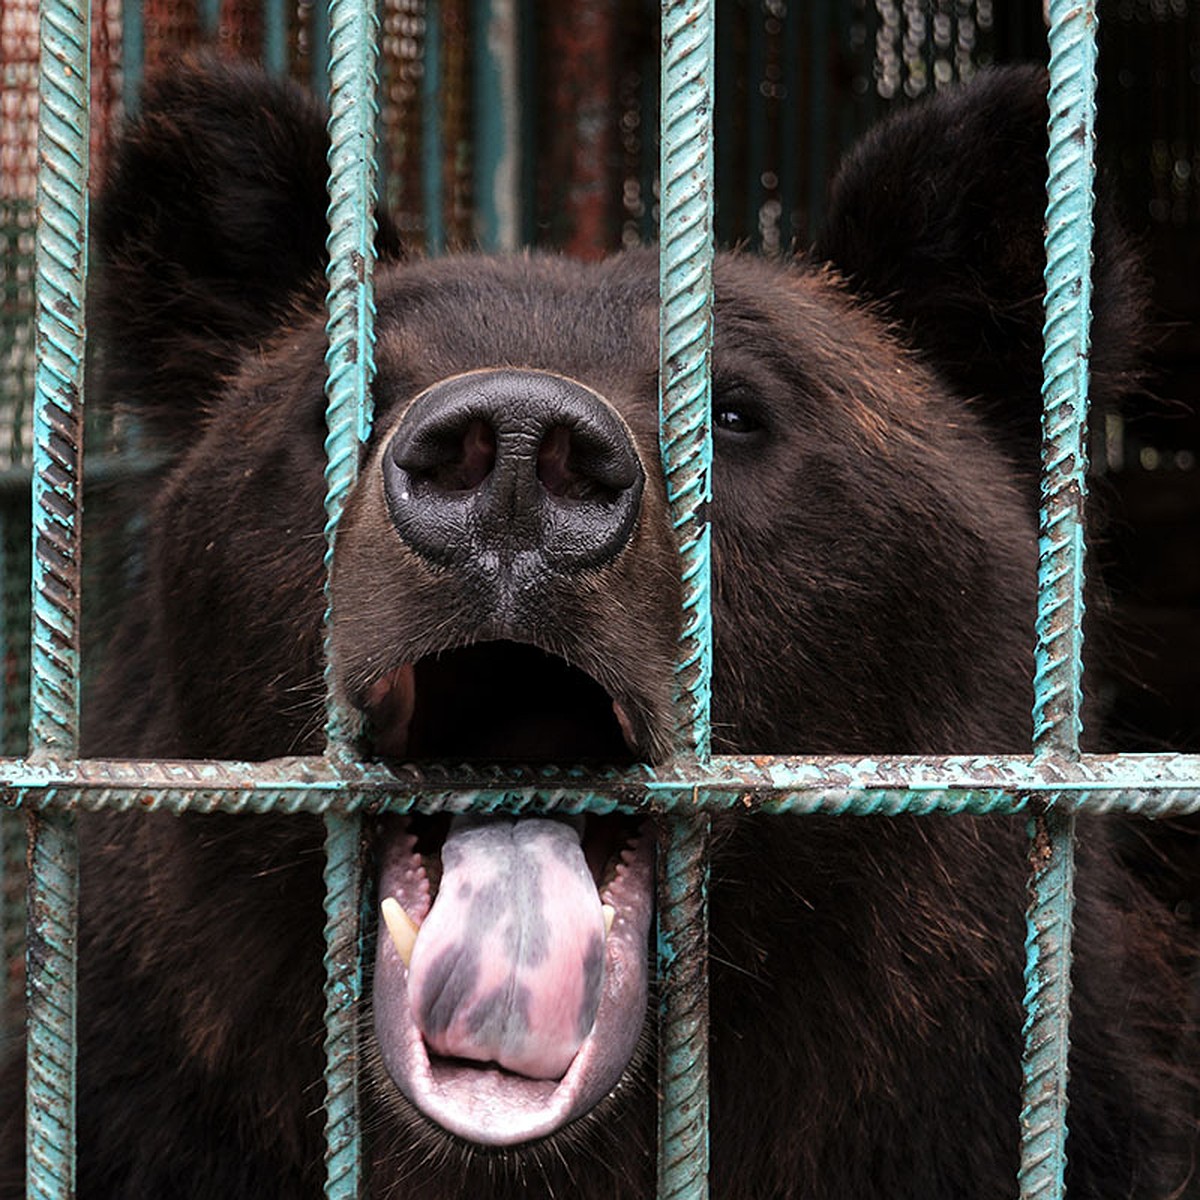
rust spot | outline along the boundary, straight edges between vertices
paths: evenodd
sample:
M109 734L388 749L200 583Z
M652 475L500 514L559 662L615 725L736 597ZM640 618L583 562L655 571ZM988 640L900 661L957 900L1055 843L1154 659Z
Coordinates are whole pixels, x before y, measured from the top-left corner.
M1038 814L1034 819L1034 828L1029 851L1029 864L1032 872L1041 872L1048 868L1052 860L1053 847L1044 812Z

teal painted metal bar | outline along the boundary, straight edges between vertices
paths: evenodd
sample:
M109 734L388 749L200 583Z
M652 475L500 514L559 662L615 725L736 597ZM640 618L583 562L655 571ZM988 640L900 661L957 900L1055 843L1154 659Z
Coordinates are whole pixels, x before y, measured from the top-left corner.
M84 283L87 259L88 93L88 5L48 0L42 10L37 244L37 367L35 377L34 458L31 484L33 517L31 747L73 748L77 744L79 715L79 545L84 339Z
M215 39L219 30L220 20L220 0L197 0L197 13L201 30L204 36L209 39Z
M494 252L514 252L519 248L521 225L521 101L519 85L520 55L519 5L516 0L474 0L471 10L475 43L473 92L476 237L482 249Z
M357 478L359 449L369 436L373 416L371 392L374 375L374 292L376 179L375 132L377 121L377 18L374 7L351 0L329 0L330 139L328 308L326 482L326 615L327 758L335 763L352 758L358 722L336 697L329 632L332 615L331 575L337 527L347 498ZM357 818L329 814L326 818L325 910L326 1026L326 1200L354 1200L362 1190L357 1038L362 979L360 947L361 833Z
M684 618L676 686L678 703L677 744L702 759L708 756L711 686L710 532L706 512L711 499L712 437L710 428L713 234L712 229L712 127L713 21L711 0L678 4L666 0L663 7L660 260L660 441L669 502L682 561Z
M26 1196L31 1200L73 1200L75 1192L76 966L75 938L78 902L77 846L74 814L30 816L27 846L29 873L27 889L26 1010L26 1119Z
M123 0L121 11L122 33L121 64L122 68L122 102L126 115L135 113L139 106L144 64L144 32L142 0Z
M1087 490L1087 411L1090 329L1096 74L1095 11L1094 1L1061 0L1050 9L1057 18L1051 30L1049 164L1046 223L1046 281L1044 347L1043 469L1038 572L1039 597L1035 670L1034 741L1039 753L1076 753L1082 726L1082 655L1084 604L1084 508Z
M711 633L709 501L711 497L711 382L713 227L713 133L715 5L711 0L664 0L662 7L660 155L660 440L665 479L682 568L683 616L675 676L676 746L681 758L704 763L710 752ZM658 1195L663 1198L708 1196L708 992L707 959L708 819L693 813L667 823L659 847L658 931L660 992Z
M1082 649L1084 610L1085 505L1087 489L1088 358L1090 338L1096 75L1096 8L1094 0L1051 0L1048 182L1047 187L1043 415L1042 494L1039 545L1037 639L1035 658L1034 748L1036 756L1078 759L1082 716ZM1074 869L1075 816L1070 812L1037 813L1031 823L1029 906L1027 915L1020 1188L1022 1200L1061 1200L1065 1193Z
M288 67L287 20L288 15L285 0L264 0L263 11L263 64L266 70L276 76L286 76Z
M363 988L361 917L362 889L361 822L355 817L326 815L324 884L326 889L325 913L326 1025L326 1187L326 1200L356 1200L362 1192L361 1144L358 1097L359 1035L359 1009Z
M1024 756L855 758L713 757L707 764L679 761L657 771L642 765L614 772L565 767L484 766L444 768L334 762L321 757L287 758L266 762L73 760L65 754L56 758L0 760L0 805L37 810L129 811L326 812L484 811L590 811L715 812L733 808L745 812L842 815L1027 814L1039 806L1097 815L1125 812L1150 818L1200 813L1200 756L1163 754L1083 755L1077 762Z
M443 169L445 149L442 125L441 91L442 39L440 6L437 0L427 0L425 15L425 37L421 88L422 140L422 186L426 249L431 256L442 253L445 248Z
M37 347L31 499L33 516L30 729L30 760L52 753L70 757L77 753L79 721L80 538L83 371L85 344L84 293L88 254L89 52L90 11L86 1L42 0L40 22L38 218L36 243ZM27 1196L67 1200L75 1194L75 1113L76 925L78 894L78 860L74 814L30 815L27 958Z
M318 96L323 97L329 95L330 85L330 12L328 0L315 0L311 7L309 80L312 91Z
M659 846L657 891L658 967L661 988L659 1006L659 1047L658 1200L701 1200L708 1195L709 1133L708 859L710 824L708 816L687 815L669 821L663 829Z
M329 157L328 272L326 460L326 629L330 619L331 591L327 580L332 568L336 531L344 505L357 477L360 448L369 436L373 417L371 391L374 375L374 296L376 176L375 131L378 118L376 48L377 20L373 10L355 0L331 0ZM356 721L336 704L334 674L326 640L327 731L330 745L347 754L357 733Z

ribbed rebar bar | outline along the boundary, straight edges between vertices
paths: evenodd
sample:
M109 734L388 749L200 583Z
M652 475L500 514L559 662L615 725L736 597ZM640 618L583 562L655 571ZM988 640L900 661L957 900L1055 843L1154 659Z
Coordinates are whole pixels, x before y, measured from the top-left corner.
M705 815L678 817L665 824L658 853L658 960L662 990L660 998L660 1076L658 1200L707 1196L709 1095L708 1062L709 1006L707 956L707 861L710 821Z
M1018 756L861 758L717 757L704 765L679 761L657 771L643 766L608 771L563 767L406 765L395 772L379 764L340 764L321 758L288 758L265 762L0 759L0 805L37 811L258 812L323 813L487 810L501 812L633 812L643 808L662 814L734 810L764 814L875 816L951 814L1020 815L1044 808L1096 815L1127 813L1149 818L1200 813L1200 756L1160 754L1084 755L1076 762Z
M710 545L707 510L711 494L711 380L713 233L713 123L715 7L711 0L662 0L662 29L660 149L660 440L669 504L680 554L683 590L683 621L676 668L676 742L679 755L702 762L708 758L711 661ZM659 1197L701 1198L707 1196L708 1146L708 1025L707 942L708 818L679 816L665 826L659 856L658 918L660 1005Z
M1039 752L1075 753L1081 728L1084 591L1084 508L1087 486L1087 414L1093 212L1095 66L1095 6L1079 7L1075 0L1059 0L1059 18L1051 29L1049 178L1047 187L1043 415L1043 465L1038 574L1039 592L1035 678L1034 741Z
M683 565L684 619L676 680L680 714L679 745L702 758L708 756L711 670L710 542L707 510L711 497L711 368L713 235L712 212L713 13L710 0L666 0L663 6L660 263L661 344L660 365L660 439L668 496Z
M360 448L369 436L372 419L371 391L374 375L374 298L373 291L376 188L375 129L378 116L376 50L378 24L374 6L343 0L329 0L330 151L328 265L326 497L326 636L327 756L336 761L351 757L358 724L337 697L329 634L332 618L331 576L337 525L357 476ZM326 818L326 1042L326 1200L353 1200L361 1192L361 1144L357 1084L357 1027L362 978L358 954L361 874L358 820L328 814Z
M43 0L40 27L38 218L36 246L37 302L37 355L34 420L30 742L31 759L53 753L73 757L78 745L79 698L80 548L82 419L87 251L89 116L89 11L86 1ZM74 1196L77 849L74 814L65 812L30 817L27 960L27 1196L66 1199Z
M326 631L330 620L330 581L337 524L357 476L360 448L369 436L373 414L371 390L374 376L374 297L376 173L374 134L378 115L376 52L377 19L373 8L347 0L333 0L330 6L329 233L327 349L326 518ZM338 706L327 636L326 645L327 733L330 744L344 750L357 731L352 717Z
M44 816L30 815L28 837L28 924L26 958L27 1086L26 1196L40 1200L73 1200L75 1192L76 934L77 900L77 850L74 813L56 813Z
M1091 295L1096 67L1096 12L1094 0L1051 0L1048 183L1047 187L1043 415L1042 502L1040 520L1034 720L1034 747L1036 755L1077 759L1081 732L1088 376ZM1026 945L1024 1046L1019 1183L1022 1200L1061 1200L1065 1188L1072 920L1074 897L1074 815L1044 812L1032 821Z
M88 91L88 6L49 0L42 6L37 243L37 365L35 381L33 508L31 740L35 747L75 747L78 735L78 691L80 568L79 540L84 340L84 285L87 259Z
M326 1200L356 1200L361 1191L361 1149L358 1124L357 1084L359 1059L358 1034L358 1010L362 992L362 958L360 942L361 888L360 820L352 816L327 815L326 824L324 881L325 885L326 997Z

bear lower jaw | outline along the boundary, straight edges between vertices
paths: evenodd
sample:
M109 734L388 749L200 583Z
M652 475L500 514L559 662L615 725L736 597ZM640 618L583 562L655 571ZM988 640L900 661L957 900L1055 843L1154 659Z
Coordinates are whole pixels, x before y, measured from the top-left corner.
M532 1079L490 1063L473 1063L431 1054L414 1016L408 989L408 969L381 920L377 940L373 1001L375 1034L382 1061L393 1084L421 1114L449 1133L481 1146L513 1146L548 1136L587 1113L618 1085L634 1053L645 1021L648 986L648 938L653 909L653 836L645 827L599 871L599 899L614 911L605 946L604 976L595 1021L560 1079ZM380 848L379 896L394 899L418 925L428 916L434 898L430 877L408 820L390 822Z

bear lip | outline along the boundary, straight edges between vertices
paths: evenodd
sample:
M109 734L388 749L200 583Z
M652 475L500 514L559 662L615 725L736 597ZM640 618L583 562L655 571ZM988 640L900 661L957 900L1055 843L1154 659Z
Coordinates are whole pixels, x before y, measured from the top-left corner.
M407 969L381 925L377 943L373 1000L375 1031L383 1062L395 1086L425 1116L449 1132L475 1144L502 1147L544 1138L588 1112L618 1084L637 1046L645 1018L648 986L648 934L653 911L653 838L644 826L606 868L599 898L616 911L608 938L602 994L594 1023L561 1080L529 1079L488 1064L471 1064L430 1055L411 1011L407 987ZM418 924L427 916L433 901L433 890L408 819L398 819L380 846L379 897L393 896Z

